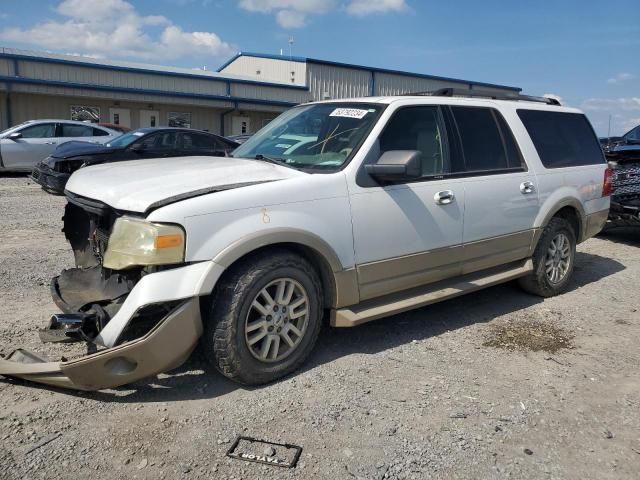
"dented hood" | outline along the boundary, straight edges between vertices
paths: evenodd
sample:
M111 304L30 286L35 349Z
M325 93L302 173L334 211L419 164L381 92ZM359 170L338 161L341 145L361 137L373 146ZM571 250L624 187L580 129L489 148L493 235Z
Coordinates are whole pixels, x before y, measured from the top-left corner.
M191 192L215 191L216 188L225 189L235 186L286 179L307 174L285 167L261 161L226 157L174 157L170 158L139 160L104 164L80 169L72 175L66 186L66 190L76 195L100 201L118 210L137 212L145 212L152 206L172 197L188 197Z

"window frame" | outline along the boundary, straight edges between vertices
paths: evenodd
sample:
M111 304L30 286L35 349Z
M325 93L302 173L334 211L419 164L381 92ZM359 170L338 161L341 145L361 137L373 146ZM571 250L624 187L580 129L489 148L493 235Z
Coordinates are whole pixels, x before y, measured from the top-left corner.
M451 121L456 131L455 136L458 142L458 147L461 154L463 163L465 167L463 172L459 172L455 178L471 177L495 175L513 173L521 173L528 172L529 168L516 137L508 123L502 114L497 108L489 106L465 105L446 105L447 109L451 117ZM509 158L507 146L505 140L505 134L510 133L512 137L516 150L521 161L520 167L514 167L484 170L469 170L467 167L467 162L464 150L461 133L453 111L451 107L472 108L489 110L492 115L495 125L500 137L505 156L508 162ZM497 119L499 115L510 132L503 132L500 123Z
M528 172L529 168L515 134L499 109L489 106L420 103L422 104L405 105L398 107L391 115L378 135L376 140L379 145L379 139L385 132L397 113L404 109L422 107L436 107L439 111L439 119L443 127L445 147L451 166L455 161L453 156L456 152L460 154L464 170L460 172L454 172L446 174L425 176L418 178L381 184L369 175L365 173L363 179L360 173L356 177L356 183L362 188L381 187L392 185L408 185L418 183L485 176ZM521 166L512 168L488 170L466 170L466 162L460 134L451 106L459 106L469 108L479 108L486 109L492 112L496 128L500 136L506 158L509 159L504 136L507 133L511 134L517 152L521 160ZM499 114L509 131L504 133L497 119ZM359 169L364 173L367 162L366 156ZM449 131L452 126L456 130L453 132ZM382 149L379 154L382 155Z

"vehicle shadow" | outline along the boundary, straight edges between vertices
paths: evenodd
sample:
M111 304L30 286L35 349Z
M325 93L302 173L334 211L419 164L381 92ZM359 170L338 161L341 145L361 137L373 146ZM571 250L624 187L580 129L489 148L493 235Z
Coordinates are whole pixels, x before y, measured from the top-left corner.
M324 328L312 355L301 370L293 374L288 379L350 354L376 354L411 342L439 336L445 333L479 323L485 323L505 314L516 312L542 302L542 298L524 293L514 281L450 300L352 328ZM164 374L113 390L94 392L76 392L51 388L51 390L98 401L118 403L147 403L204 399L213 399L241 388L247 390L259 390L266 387L247 387L231 382L206 364L202 357L196 353L182 366L168 374ZM626 269L622 264L612 259L588 253L578 252L576 258L576 266L569 293Z
M640 247L640 226L635 227L631 226L629 227L616 227L608 229L599 234L599 238L605 239L615 243L618 243L636 247Z

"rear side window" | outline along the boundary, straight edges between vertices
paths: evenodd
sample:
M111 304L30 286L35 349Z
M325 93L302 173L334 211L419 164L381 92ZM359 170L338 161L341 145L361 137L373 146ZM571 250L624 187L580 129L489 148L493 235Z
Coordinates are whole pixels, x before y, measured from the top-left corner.
M522 158L510 130L500 114L489 108L452 106L451 110L453 114L460 138L465 164L465 171L470 172L478 172L502 170L519 169L523 167Z
M89 137L93 136L94 128L89 126L72 124L61 124L61 137Z
M107 131L96 128L93 128L93 136L108 136L109 134Z
M534 110L518 110L518 114L526 128L534 144L541 161L546 168L557 168L599 164L606 162L601 147L590 124L583 114Z
M220 149L215 138L193 133L184 133L182 135L183 149L188 151L199 152L213 152Z

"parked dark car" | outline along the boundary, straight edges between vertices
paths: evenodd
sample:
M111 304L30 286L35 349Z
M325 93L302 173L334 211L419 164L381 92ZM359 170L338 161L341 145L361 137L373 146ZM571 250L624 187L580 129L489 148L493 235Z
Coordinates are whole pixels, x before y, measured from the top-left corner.
M622 136L604 137L599 139L604 151L606 153L618 145L628 144L626 145L640 144L640 124L626 133Z
M142 128L122 135L105 145L98 145L85 142L69 142L62 145L33 169L32 179L41 185L48 193L62 194L67 181L71 174L82 167L111 162L152 158L191 156L225 156L239 146L237 143L220 136L197 130L178 128Z
M609 218L609 226L640 226L640 140L634 142L631 138L610 147L606 151L606 156L613 171L611 204Z

